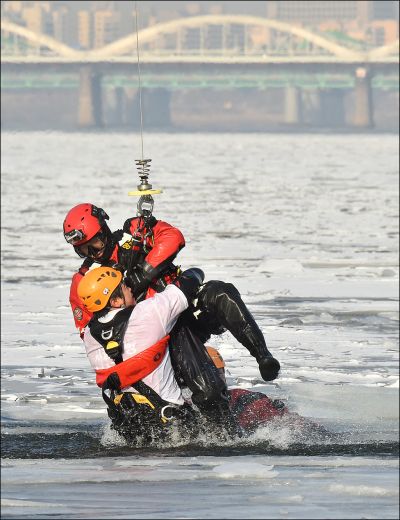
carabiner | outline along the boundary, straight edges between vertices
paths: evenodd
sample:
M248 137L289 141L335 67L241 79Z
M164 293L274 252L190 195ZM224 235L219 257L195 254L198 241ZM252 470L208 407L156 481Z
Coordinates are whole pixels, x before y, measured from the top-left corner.
M175 418L173 413L172 410L177 409L178 409L178 406L176 405L170 404L163 406L160 412L161 418L164 422L172 420ZM171 415L165 415L165 412L169 409L171 409Z

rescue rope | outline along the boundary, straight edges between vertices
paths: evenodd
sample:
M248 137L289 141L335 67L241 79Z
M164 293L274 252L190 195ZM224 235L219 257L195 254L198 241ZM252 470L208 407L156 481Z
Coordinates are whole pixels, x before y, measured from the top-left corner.
M152 215L154 203L152 195L162 193L162 190L154 189L153 188L148 179L150 171L150 165L151 159L144 159L144 152L143 125L142 89L140 62L139 39L139 33L138 10L137 1L135 0L135 14L136 36L137 65L138 73L138 93L139 101L140 123L141 153L141 159L136 159L135 161L139 176L140 182L136 189L138 190L128 192L128 195L139 195L140 197L137 206L137 215L143 217L146 224L147 224Z
M139 33L138 24L138 16L137 1L135 0L135 13L136 35L136 41L137 57L138 79L139 102L140 120L140 124L141 146L141 160L144 161L144 155L143 134L143 122L142 99L141 76L140 65L139 44L139 40L138 31Z

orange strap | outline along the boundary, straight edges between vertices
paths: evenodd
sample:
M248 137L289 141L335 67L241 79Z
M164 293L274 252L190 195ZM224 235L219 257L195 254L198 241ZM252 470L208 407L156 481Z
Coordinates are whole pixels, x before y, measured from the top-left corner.
M110 368L96 370L96 383L100 388L110 374L116 372L118 375L121 382L121 388L132 385L148 375L152 372L159 366L165 355L170 337L168 334L156 343L145 350L126 360Z

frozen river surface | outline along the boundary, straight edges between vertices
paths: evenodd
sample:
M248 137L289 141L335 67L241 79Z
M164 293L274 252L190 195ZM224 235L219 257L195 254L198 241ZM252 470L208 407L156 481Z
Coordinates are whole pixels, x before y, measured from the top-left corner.
M145 155L153 157L151 183L165 191L155 199L155 216L179 227L188 241L177 259L184 269L197 264L204 269L207 278L235 282L264 333L271 352L281 361L281 376L270 384L261 381L255 361L229 333L211 339L226 360L230 385L253 389L284 400L291 410L324 425L333 435L320 440L304 434L289 424L277 423L260 429L249 439L222 445L209 437L189 446L181 443L139 449L130 448L109 429L104 405L73 323L68 301L70 275L81 263L62 237L62 222L67 211L76 204L89 201L107 210L113 230L134 214L137 199L126 194L139 183L133 160L139 157L139 135L124 133L2 133L2 518L386 518L399 518L398 465L398 323L399 241L398 230L398 140L396 136L354 135L145 134Z

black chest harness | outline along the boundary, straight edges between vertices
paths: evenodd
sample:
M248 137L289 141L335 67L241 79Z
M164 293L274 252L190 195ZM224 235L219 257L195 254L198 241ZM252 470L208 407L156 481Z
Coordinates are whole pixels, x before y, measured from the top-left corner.
M134 307L128 307L121 310L114 315L112 319L106 322L100 322L101 315L93 318L88 325L90 331L94 339L100 343L109 357L117 364L123 362L122 354L123 352L123 341L129 319ZM162 422L164 423L176 416L178 411L181 407L173 404L161 398L157 392L140 380L130 385L140 394L146 397L148 402L144 403L157 412ZM103 398L110 410L110 417L121 413L119 408L115 401L115 396L109 397L105 392L105 388L102 388L102 394ZM123 407L129 402L130 406L134 406L137 401L131 397L120 402Z
M128 273L130 272L143 263L144 259L151 250L152 248L147 246L147 240L153 240L153 227L157 224L157 219L152 216L146 221L140 218L136 229L132 234L130 230L132 221L132 217L126 220L123 226L123 233L129 235L129 238L119 246L118 255L118 261L124 266Z
M106 322L100 322L101 316L92 319L88 325L91 333L95 340L99 342L103 347L108 356L117 364L122 362L123 344L123 340L129 318L133 310L133 307L127 307L116 313L110 321Z

